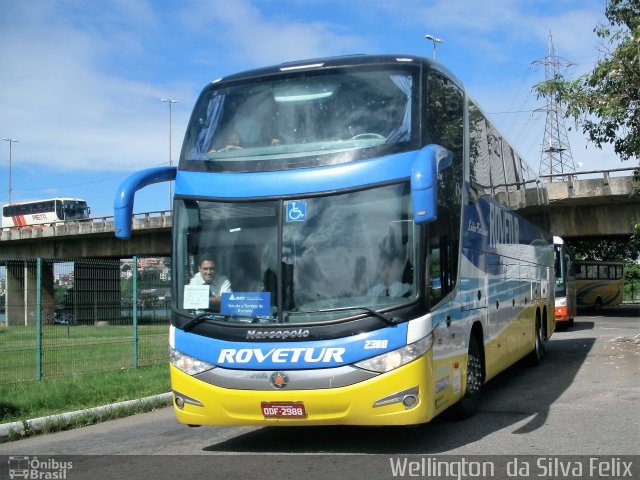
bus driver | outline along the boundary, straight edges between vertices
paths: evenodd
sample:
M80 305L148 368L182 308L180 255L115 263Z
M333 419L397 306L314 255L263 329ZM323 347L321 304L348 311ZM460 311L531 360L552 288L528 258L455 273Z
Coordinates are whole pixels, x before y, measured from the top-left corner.
M215 311L219 311L221 302L221 293L231 293L232 291L230 282L226 276L216 273L216 262L214 256L205 254L200 257L198 265L198 271L190 281L190 285L210 285L210 299L209 297L210 308Z

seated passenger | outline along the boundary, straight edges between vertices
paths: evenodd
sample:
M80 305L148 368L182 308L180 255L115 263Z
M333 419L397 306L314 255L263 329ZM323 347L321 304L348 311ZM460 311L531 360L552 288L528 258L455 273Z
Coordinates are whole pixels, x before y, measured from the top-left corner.
M236 131L232 131L228 136L226 140L225 145L222 149L231 149L242 148L240 143L242 143L240 135Z
M382 257L380 267L379 282L371 287L367 292L367 296L378 297L388 296L393 297L404 297L410 295L410 285L401 282L402 274L402 265L399 259L388 257Z

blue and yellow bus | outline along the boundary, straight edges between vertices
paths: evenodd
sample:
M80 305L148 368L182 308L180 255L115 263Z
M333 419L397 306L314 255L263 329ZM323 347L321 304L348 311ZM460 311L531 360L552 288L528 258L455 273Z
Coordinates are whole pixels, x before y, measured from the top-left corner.
M596 261L582 260L574 262L576 282L576 290L577 304L578 308L599 308L603 306L613 306L618 305L622 302L624 295L624 265L622 262L610 261Z
M375 56L359 55L283 64L221 78L207 85L194 106L177 169L163 167L136 173L122 183L115 202L117 236L129 238L134 192L146 185L175 179L173 230L173 306L169 339L171 381L177 419L190 425L397 425L425 423L452 405L462 417L473 413L484 383L524 356L538 364L554 329L553 238L524 219L516 210L540 211L546 198L536 177L448 71L430 60L412 56Z

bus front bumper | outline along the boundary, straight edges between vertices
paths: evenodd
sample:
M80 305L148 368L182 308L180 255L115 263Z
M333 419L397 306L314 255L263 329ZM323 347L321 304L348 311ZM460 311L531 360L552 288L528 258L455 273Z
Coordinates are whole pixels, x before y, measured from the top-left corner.
M555 321L558 322L566 322L570 321L568 314L568 310L567 306L556 306L555 309Z
M420 358L391 372L345 387L309 390L246 390L223 388L202 381L170 365L171 382L174 395L174 409L179 423L193 425L252 425L257 426L278 425L282 426L307 425L400 425L425 423L435 416L431 352ZM265 402L269 405L303 405L304 416L295 418L286 417L266 418L262 408ZM415 404L411 397L415 395Z

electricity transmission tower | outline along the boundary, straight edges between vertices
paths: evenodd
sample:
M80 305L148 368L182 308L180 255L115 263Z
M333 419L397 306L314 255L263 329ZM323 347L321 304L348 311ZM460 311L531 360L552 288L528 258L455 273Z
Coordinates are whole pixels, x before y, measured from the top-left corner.
M564 122L564 108L555 95L547 95L546 100L546 122L539 169L539 175L551 174L553 175L576 172ZM558 77L560 66L560 57L556 56L551 30L548 39L548 49L546 58L532 63L544 64L545 68L545 79L548 81ZM550 177L548 181L563 180L566 177Z

